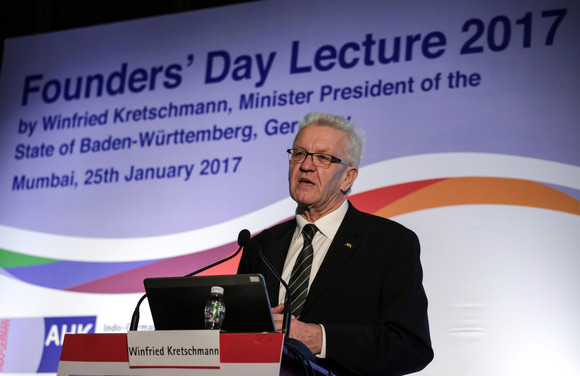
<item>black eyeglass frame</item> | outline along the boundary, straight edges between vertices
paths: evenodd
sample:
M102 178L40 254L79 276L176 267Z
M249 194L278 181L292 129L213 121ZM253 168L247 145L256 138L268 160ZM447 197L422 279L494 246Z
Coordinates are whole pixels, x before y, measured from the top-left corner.
M300 149L287 149L288 154L290 163L303 163L305 159L309 156L311 156L313 162L316 166L321 167L328 168L333 163L339 163L348 166L352 166L351 164L336 157L329 154L323 153L316 153L308 152L304 150ZM328 165L320 164L319 159L315 159L314 156L322 156L328 159L329 161ZM293 161L292 159L295 155L296 152L300 152L304 153L304 157L299 161L297 160Z

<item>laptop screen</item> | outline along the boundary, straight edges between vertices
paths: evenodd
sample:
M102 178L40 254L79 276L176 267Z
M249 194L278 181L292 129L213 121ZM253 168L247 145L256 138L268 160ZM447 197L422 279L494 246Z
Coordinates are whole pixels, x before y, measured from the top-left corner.
M204 329L204 308L212 286L220 286L224 288L224 293L223 297L226 309L222 330L226 332L242 333L261 332L274 332L275 330L270 304L263 276L259 274L235 275L148 278L143 280L154 324L156 330L173 330Z

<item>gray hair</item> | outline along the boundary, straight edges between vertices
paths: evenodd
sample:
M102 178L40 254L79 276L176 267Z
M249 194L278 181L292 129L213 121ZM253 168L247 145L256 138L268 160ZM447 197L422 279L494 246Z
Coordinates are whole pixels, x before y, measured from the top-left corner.
M330 127L344 132L347 136L346 161L358 168L360 165L364 149L364 134L361 130L356 128L353 123L345 118L332 114L315 112L311 112L306 115L299 124L299 130L296 136L297 137L304 128L310 125L321 125Z

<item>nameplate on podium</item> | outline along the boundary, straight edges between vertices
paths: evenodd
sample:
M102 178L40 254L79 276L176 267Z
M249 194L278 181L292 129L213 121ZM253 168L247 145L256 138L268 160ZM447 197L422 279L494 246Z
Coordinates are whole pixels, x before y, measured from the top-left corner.
M130 331L127 335L127 346L130 368L220 368L220 330L190 330L176 331L170 330L152 332L142 331Z

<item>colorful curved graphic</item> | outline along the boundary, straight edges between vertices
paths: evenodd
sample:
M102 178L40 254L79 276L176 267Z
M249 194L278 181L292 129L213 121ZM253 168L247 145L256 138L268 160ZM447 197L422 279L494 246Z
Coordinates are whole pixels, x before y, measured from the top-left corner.
M476 177L458 177L418 181L384 187L361 193L350 197L351 202L361 210L385 217L392 217L421 210L456 205L512 205L532 207L580 215L580 200L556 188L535 181L504 178ZM6 250L0 250L0 266L4 273L25 282L40 286L63 290L90 293L130 293L143 291L142 282L146 277L184 275L233 253L237 247L237 243L230 243L213 249L177 257L147 261L99 263L91 262L74 262L30 256ZM235 273L239 260L238 256L201 274L230 274Z

